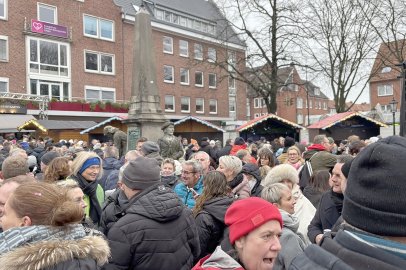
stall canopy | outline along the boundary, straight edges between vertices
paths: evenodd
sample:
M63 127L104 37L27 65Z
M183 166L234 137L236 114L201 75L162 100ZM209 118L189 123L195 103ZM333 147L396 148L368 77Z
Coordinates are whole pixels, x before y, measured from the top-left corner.
M27 129L38 129L42 131L42 132L46 132L49 130L81 130L86 129L97 124L93 121L73 121L51 120L42 120L32 119L19 126L17 129L20 130Z
M0 133L12 133L19 132L18 127L31 120L36 120L34 116L30 115L7 114L6 114L1 114L0 117Z
M99 127L103 127L108 124L115 120L120 121L124 120L128 118L127 116L114 116L112 117L107 119L101 122L97 123L97 124L86 129L81 131L80 134L84 134L88 133L93 130L97 129Z

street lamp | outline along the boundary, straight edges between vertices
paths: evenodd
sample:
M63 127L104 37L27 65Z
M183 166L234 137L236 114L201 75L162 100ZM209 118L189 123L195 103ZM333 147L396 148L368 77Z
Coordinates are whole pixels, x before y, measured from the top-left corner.
M398 103L394 98L394 96L392 100L389 104L391 106L391 110L393 117L393 135L395 135L395 114L397 110L397 103Z

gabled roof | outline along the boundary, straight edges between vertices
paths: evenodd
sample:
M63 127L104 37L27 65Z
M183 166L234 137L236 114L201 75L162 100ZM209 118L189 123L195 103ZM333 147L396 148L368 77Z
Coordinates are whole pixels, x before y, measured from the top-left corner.
M358 116L376 124L382 127L387 127L387 125L371 118L364 115L358 112L346 111L348 112L345 112L333 115L313 124L307 127L309 129L322 129L324 130L333 126L337 124L355 116Z
M195 121L212 128L224 133L226 132L225 130L215 125L210 123L210 122L203 120L193 116L187 116L175 122L174 123L175 126L185 122L189 120L191 120Z
M19 130L25 129L27 127L32 125L45 132L48 130L73 130L78 129L80 130L88 128L97 124L96 122L92 121L72 121L50 120L39 120L33 119L26 122L17 128Z
M151 14L151 20L157 22L173 26L182 29L186 29L189 31L210 36L217 38L222 37L225 41L237 44L245 47L246 45L236 34L232 27L229 24L216 5L212 0L149 0L144 2L144 3ZM169 22L155 19L154 11L155 7L162 8L169 11L173 11L174 13L193 18L194 17L198 18L204 21L208 21L214 23L216 26L216 31L215 35L211 35L208 33L204 33L190 28L186 28L180 25ZM142 0L113 0L116 5L121 7L124 13L131 16L135 16L136 12L134 6L140 7Z
M13 132L18 132L17 128L21 125L28 121L35 119L35 117L31 115L8 114L3 114L1 115L0 116L0 132L4 133Z
M304 127L299 125L295 123L285 119L273 114L268 114L254 119L247 122L246 124L242 125L235 130L239 132L240 132L252 127L267 120L268 119L275 119L286 124L291 126L295 128L305 129Z
M127 116L114 116L112 117L107 119L101 122L97 123L97 124L86 129L81 131L80 134L85 134L97 128L105 125L115 120L117 120L119 121L127 119Z

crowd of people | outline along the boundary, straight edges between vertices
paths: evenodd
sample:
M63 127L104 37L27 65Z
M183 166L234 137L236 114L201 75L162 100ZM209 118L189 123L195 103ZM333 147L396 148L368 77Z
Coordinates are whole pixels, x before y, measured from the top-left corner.
M55 142L50 138L36 139L25 136L20 140L9 138L0 140L0 227L0 270L5 269L184 269L205 270L226 269L267 270L278 269L339 269L406 269L406 211L404 206L406 182L402 180L406 172L401 164L406 161L406 139L398 136L362 140L357 136L352 136L338 143L331 137L316 135L312 144L299 143L287 136L268 141L264 137L257 141L237 137L223 142L205 137L199 140L173 139L154 142L142 137L136 142L136 149L121 153L113 142L66 140ZM172 152L176 153L176 159L166 157ZM175 150L165 149L177 143Z

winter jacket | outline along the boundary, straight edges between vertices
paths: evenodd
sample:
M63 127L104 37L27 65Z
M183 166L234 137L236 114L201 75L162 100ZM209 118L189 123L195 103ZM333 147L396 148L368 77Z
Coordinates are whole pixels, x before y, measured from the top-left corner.
M199 258L201 258L213 252L220 242L223 237L223 233L225 228L224 219L225 213L226 211L233 201L233 199L229 197L216 197L204 202L202 211L199 212L195 218L199 237L200 247L201 252Z
M316 212L315 208L312 204L302 193L298 185L294 185L292 192L293 196L296 198L295 211L294 216L298 218L299 220L299 225L298 232L302 234L304 236L306 245L307 244L311 243L310 242L309 238L307 237L308 227L314 216Z
M217 164L219 159L219 158L226 155L229 155L232 148L233 147L229 144L226 144L224 147L216 152L216 156Z
M107 235L112 226L119 220L125 211L126 207L127 207L129 202L126 196L122 190L118 189L108 196L102 209L103 209L99 224L99 229L103 234Z
M33 155L37 158L37 162L39 167L40 167L41 161L42 156L46 153L46 151L44 147L43 146L39 146L35 148L34 147L32 154Z
M174 189L179 182L179 177L177 175L173 174L171 175L165 176L161 175L161 182L167 185L173 189Z
M252 186L251 191L251 196L260 197L261 197L261 194L263 187L261 184L261 178L259 168L256 164L248 163L246 164L244 164L242 169L241 173L244 173L252 175L256 181L254 185Z
M117 188L118 179L119 173L119 169L111 171L111 172L108 176L106 180L105 187L104 191L112 190Z
M330 190L322 194L319 206L308 228L308 236L311 242L315 244L315 239L317 235L322 234L325 229L331 229L341 214L342 202L343 198L341 193L339 197L339 195L331 190ZM341 198L341 202L334 202L332 197L334 194L337 198Z
M313 187L309 185L305 187L303 191L303 195L313 204L316 209L318 209L318 208L323 192L318 191L313 188Z
M102 177L98 180L103 190L109 190L107 187L107 179L108 177L112 172L120 169L122 165L120 161L117 159L112 157L108 157L103 160L102 165L103 169L103 173Z
M123 216L112 226L107 235L112 253L112 257L109 263L102 268L106 270L116 269L141 270L164 269L173 269L182 270L191 269L194 261L200 253L198 236L195 222L190 210L185 207L176 194L169 188L161 183L148 187L130 199L131 205Z
M200 260L198 262L192 269L193 270L244 270L244 269L239 262L238 262L233 258L225 252L222 250L220 246L218 246L212 255L208 255Z
M281 251L279 253L275 262L273 270L279 270L288 269L291 262L296 256L302 253L307 246L303 240L303 236L298 234L299 220L291 215L285 211L280 209L283 221L282 234L280 238L280 243L282 247Z
M0 270L21 270L25 269L46 270L91 270L101 269L101 266L107 262L110 253L107 241L100 237L96 236L87 236L83 238L74 240L60 240L62 239L33 242L16 248L0 256Z
M183 182L181 182L175 186L174 191L179 197L184 204L190 208L193 208L195 205L195 200L193 191L188 188ZM196 185L192 188L200 195L203 191L203 176L201 176L198 181Z
M340 230L333 239L325 237L321 244L321 247L314 245L309 246L304 253L296 257L293 261L289 269L294 270L316 270L320 269L349 270L357 270L361 269L376 270L397 270L406 269L406 259L396 255L395 253L389 252L383 247L386 247L394 251L396 244L401 253L406 249L404 244L397 243L377 237L372 237L376 239L380 242L380 247L375 246L362 239L362 233L349 230ZM371 237L369 234L364 236Z

